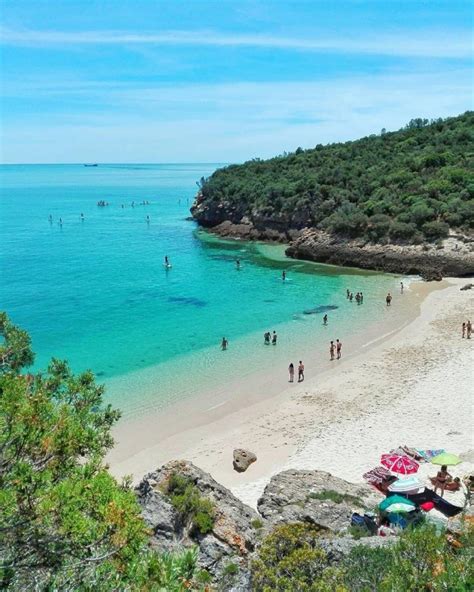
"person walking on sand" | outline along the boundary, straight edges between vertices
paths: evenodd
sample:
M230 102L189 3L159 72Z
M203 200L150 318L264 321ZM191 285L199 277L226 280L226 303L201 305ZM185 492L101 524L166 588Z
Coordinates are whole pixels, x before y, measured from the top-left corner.
M221 348L224 352L227 348L228 344L228 341L225 336L224 338L223 336L221 344Z
M386 297L386 306L390 306L391 305L392 297L390 293L391 292L389 292Z
M337 359L339 359L341 358L342 348L342 343L341 343L338 338L336 341L336 347Z
M289 372L289 382L292 383L294 382L294 367L293 363L290 363L289 366L288 370Z
M471 339L472 329L472 325L470 320L468 320L467 323L466 327L467 339Z
M328 316L326 313L323 318L323 325L327 325L328 320Z
M298 382L300 382L304 381L304 365L302 361L300 359L298 367Z
M466 324L464 321L462 324L462 338L465 338L466 330Z
M275 331L273 331L272 340L272 345L276 345L277 343L277 335Z
M400 291L402 295L404 291L404 286L403 282L400 282Z
M333 361L335 357L335 346L334 341L331 341L330 344L330 350L329 348L330 356L330 360Z

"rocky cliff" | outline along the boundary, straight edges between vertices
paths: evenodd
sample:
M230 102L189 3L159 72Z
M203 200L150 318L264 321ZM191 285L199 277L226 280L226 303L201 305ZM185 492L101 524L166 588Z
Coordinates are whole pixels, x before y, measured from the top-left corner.
M452 234L446 239L435 243L407 244L387 242L383 244L373 243L364 238L351 239L304 226L307 222L303 211L298 221L280 215L276 217L254 212L251 216L226 203L205 202L199 194L191 209L194 219L202 226L223 237L247 240L258 240L285 243L289 244L286 253L289 257L342 266L381 271L391 273L418 274L428 279L440 279L445 276L458 277L474 276L474 237Z
M379 496L366 486L357 486L324 472L289 470L273 477L258 502L258 512L246 506L227 489L215 481L211 476L187 461L172 461L143 478L136 490L143 516L152 533L151 544L162 552L196 545L198 549L198 565L209 572L213 582L218 583L217 590L237 592L252 590L251 577L251 563L262 540L277 524L303 522L316 526L321 532L321 545L333 562L337 562L356 545L363 543L372 546L387 544L386 539L376 537L357 540L348 534L351 516L354 511L361 512L376 506ZM200 496L213 504L214 521L211 529L204 534L192 528L191 524L170 497L168 487L171 479L177 475L183 476Z

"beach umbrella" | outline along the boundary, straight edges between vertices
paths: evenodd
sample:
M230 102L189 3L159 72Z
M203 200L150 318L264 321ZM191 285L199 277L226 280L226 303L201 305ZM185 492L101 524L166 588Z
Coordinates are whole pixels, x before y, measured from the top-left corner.
M456 465L462 462L460 458L453 454L444 452L432 458L430 462L437 465Z
M400 474L405 474L405 475L414 473L418 471L419 465L415 460L405 455L395 454L389 453L381 455L381 464L388 468L391 471Z
M400 503L395 503L391 505L386 509L387 514L388 513L396 513L411 512L415 510L416 509L415 507Z
M407 506L405 507L410 507L415 508L416 504L412 501L408 499L398 495L394 495L388 497L379 504L379 509L382 511L388 511L389 507L395 504L401 504Z
M418 490L424 486L422 482L416 477L411 477L404 479L399 479L389 486L388 490L392 492L397 492L406 493L412 491Z

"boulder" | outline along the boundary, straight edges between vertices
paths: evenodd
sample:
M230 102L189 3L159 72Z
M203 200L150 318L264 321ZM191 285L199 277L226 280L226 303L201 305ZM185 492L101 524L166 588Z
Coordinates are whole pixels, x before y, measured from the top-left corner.
M352 513L367 510L373 510L382 497L366 485L357 485L351 484L326 472L316 471L287 470L274 476L266 487L262 496L258 501L258 510L267 523L268 528L280 523L295 522L308 522L314 524L324 530L335 532L341 532L349 527Z
M187 461L170 461L170 462L144 477L137 487L136 492L143 516L152 533L151 544L159 550L166 551L197 545L199 549L198 558L199 567L207 570L217 580L225 579L230 581L225 589L230 590L240 582L247 581L249 556L255 547L259 533L254 525L260 518L254 510L244 504L227 489L218 483L207 473ZM214 523L211 531L203 535L184 524L166 494L167 484L172 474L179 474L189 479L199 492L200 496L210 500L214 508ZM237 564L239 571L231 578L226 576L224 570L229 563Z
M235 449L233 452L233 468L238 472L245 472L250 465L258 459L255 454L247 450L243 449Z

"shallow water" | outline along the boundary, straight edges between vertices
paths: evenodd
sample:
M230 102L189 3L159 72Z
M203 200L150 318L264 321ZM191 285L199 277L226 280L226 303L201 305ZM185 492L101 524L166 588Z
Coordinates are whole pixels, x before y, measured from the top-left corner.
M92 369L108 387L108 396L129 414L178 399L267 364L281 363L282 347L294 352L299 340L320 340L323 314L327 311L333 326L358 331L381 318L382 309L370 305L381 302L386 291L395 289L398 279L390 276L331 267L285 259L283 247L220 240L200 231L188 217L198 178L209 175L218 165L101 165L95 168L78 165L5 165L1 167L1 305L16 323L30 331L37 356L35 368L44 368L52 356L68 359L75 370ZM264 331L276 329L280 337L277 348L262 346ZM364 305L347 304L345 290L364 291ZM229 351L221 352L219 346L223 335L230 339ZM167 254L173 266L167 271L162 262ZM108 207L97 207L98 199L110 202ZM287 270L288 282L280 280L283 269ZM241 260L241 270L236 270L235 259ZM146 199L150 205L138 205Z

